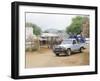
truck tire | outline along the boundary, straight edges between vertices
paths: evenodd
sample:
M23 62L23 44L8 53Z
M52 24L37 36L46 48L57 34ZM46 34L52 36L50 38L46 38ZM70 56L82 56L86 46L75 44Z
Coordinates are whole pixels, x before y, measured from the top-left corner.
M81 52L79 53L82 53L84 48L82 46L79 51Z
M66 52L67 56L70 56L71 54L71 49L67 49Z
M59 56L59 53L56 53L56 56Z

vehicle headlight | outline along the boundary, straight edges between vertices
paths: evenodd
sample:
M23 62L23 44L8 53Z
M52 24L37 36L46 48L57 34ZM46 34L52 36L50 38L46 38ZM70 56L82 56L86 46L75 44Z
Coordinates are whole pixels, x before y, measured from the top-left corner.
M62 47L63 50L66 50L66 48Z
M54 46L53 49L59 48L59 46Z

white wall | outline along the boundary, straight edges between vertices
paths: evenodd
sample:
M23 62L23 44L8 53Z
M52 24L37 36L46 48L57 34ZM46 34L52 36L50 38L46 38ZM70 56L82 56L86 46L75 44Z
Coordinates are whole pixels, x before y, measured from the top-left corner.
M26 40L29 36L33 36L33 28L31 27L27 27L25 28L26 32Z
M1 0L0 3L0 81L12 81L14 80L10 78L10 70L11 66L10 68L11 62L10 64L11 60L11 2L14 0ZM66 4L81 5L86 5L90 6L88 5L92 6L95 5L93 6L97 6L99 7L98 11L99 9L100 10L100 4L100 0L20 0L23 1L29 1L38 2L51 3ZM99 81L100 79L100 74L96 75L88 75L80 76L60 77L50 78L46 78L34 79L34 81L48 81L46 80L51 81L51 80L54 81ZM26 81L33 81L33 79L26 79ZM100 50L99 52L99 63L100 61ZM99 23L98 30L100 30L100 25ZM99 18L98 21L100 21L100 15L98 17ZM99 64L99 69L100 67L100 62ZM100 38L99 36L99 40L100 42ZM100 11L99 11L99 15L100 13ZM100 44L100 43L98 44L99 46ZM99 33L100 35L100 32ZM100 46L99 47L100 49ZM100 70L99 71L100 73Z

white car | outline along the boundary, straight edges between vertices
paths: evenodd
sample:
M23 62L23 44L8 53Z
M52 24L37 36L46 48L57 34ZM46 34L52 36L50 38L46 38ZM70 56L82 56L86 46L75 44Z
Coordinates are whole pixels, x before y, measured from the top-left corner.
M53 52L57 55L55 56L59 56L59 54L63 52L67 55L71 55L71 53L77 51L82 52L83 51L85 47L85 43L81 43L79 42L75 39L67 39L63 41L62 42L61 44L54 47L53 50Z

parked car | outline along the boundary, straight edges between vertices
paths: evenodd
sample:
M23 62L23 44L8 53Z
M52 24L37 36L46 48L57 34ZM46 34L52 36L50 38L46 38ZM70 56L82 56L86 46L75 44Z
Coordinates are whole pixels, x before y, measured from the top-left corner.
M85 43L78 42L76 39L67 39L63 41L62 42L61 44L54 47L53 50L53 52L57 55L55 56L59 56L62 52L66 54L64 55L69 55L67 56L71 55L71 53L76 51L83 52L83 51L85 47Z

